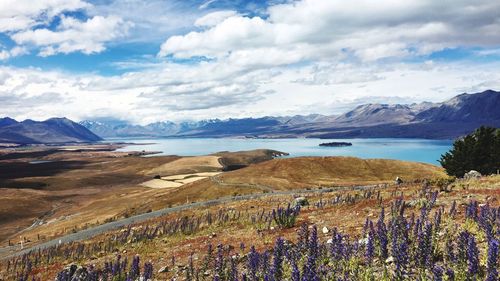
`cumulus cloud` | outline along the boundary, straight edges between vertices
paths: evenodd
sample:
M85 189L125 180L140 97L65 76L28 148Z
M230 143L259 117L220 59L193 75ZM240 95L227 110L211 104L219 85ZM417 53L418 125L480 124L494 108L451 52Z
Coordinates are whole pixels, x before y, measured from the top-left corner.
M370 1L316 0L286 1L251 16L232 10L213 11L216 3L206 1L204 7L187 10L183 1L139 0L114 0L92 4L75 0L42 0L47 5L20 14L25 16L13 21L6 13L0 14L0 27L9 30L7 34L21 47L0 50L0 59L7 59L23 52L23 47L36 47L41 56L75 52L91 54L103 51L109 43L127 40L147 40L162 34L162 40L151 44L157 46L162 42L156 57L135 57L131 60L113 61L108 64L128 71L120 75L74 74L31 68L0 67L0 101L8 102L1 113L14 117L43 119L53 116L65 116L77 120L110 116L140 124L158 121L319 113L326 114L339 114L361 103L440 101L465 91L474 92L489 88L500 89L499 62L482 60L477 62L431 61L428 55L445 49L470 48L479 56L495 56L500 44L500 2L483 0L432 1L428 0L395 1L391 0ZM84 8L84 19L61 13ZM59 17L55 27L46 25L55 17ZM171 11L184 11L178 17Z
M483 67L470 73L471 65L448 64L436 63L421 65L394 63L380 67L351 64L346 64L329 67L327 63L315 64L295 69L283 68L278 71L269 69L246 70L240 66L207 64L200 66L165 63L152 70L143 71L108 77L96 75L69 75L61 72L7 67L0 67L0 99L5 105L0 113L20 119L27 118L44 119L54 116L64 116L77 120L111 116L139 124L169 120L173 121L215 118L231 118L318 113L331 115L342 113L358 104L374 102L395 102L406 103L428 101L439 102L465 91L475 92L490 88L500 88L500 74L496 71L500 66L497 62ZM363 74L350 80L346 73L354 73L358 71ZM316 76L319 80L311 83L299 79Z
M0 59L5 59L26 53L27 46L40 47L39 55L48 56L60 53L82 52L88 54L102 52L105 48L105 43L126 36L129 29L133 24L124 20L120 17L115 15L101 16L97 15L83 20L64 15L65 12L71 12L84 11L94 6L82 0L42 0L38 1L18 0L5 0L0 7L0 32L6 33L18 46L10 51L0 51ZM60 21L55 28L49 26L56 18Z
M57 53L68 53L80 51L86 54L90 54L100 52L105 49L104 43L126 35L131 24L124 22L121 18L114 16L104 17L96 16L85 21L81 21L75 18L62 16L60 25L56 31L45 29L28 30L14 34L12 38L17 44L26 44L30 43L42 47L39 55L44 56L53 55Z
M0 6L0 32L13 32L21 30L25 30L39 24L44 24L48 22L57 15L65 11L75 11L89 7L89 4L84 1L78 0L39 0L35 1L29 0L2 0L2 4Z
M341 0L324 1L320 0L304 0L269 7L267 18L232 15L206 30L191 32L187 34L168 38L161 47L160 56L172 55L181 58L196 56L203 56L221 58L233 53L258 51L263 48L296 52L296 57L313 60L347 53L364 61L371 61L391 57L405 57L411 55L420 55L445 48L452 48L460 46L490 46L500 44L500 2L484 0L477 1L461 0L452 2L424 0L400 1L386 0L378 1L360 0L347 3Z
M28 52L26 48L17 46L9 50L0 50L0 61L5 60L7 60L13 57L19 56L27 53Z
M206 13L206 11L201 11L193 7L192 1L180 0L150 0L146 1L142 0L109 0L107 1L97 2L91 7L87 9L89 16L108 16L112 15L119 16L125 21L134 23L134 27L130 29L128 37L122 39L121 42L142 42L159 44L163 41L165 37L172 34L184 32L192 28L195 21Z

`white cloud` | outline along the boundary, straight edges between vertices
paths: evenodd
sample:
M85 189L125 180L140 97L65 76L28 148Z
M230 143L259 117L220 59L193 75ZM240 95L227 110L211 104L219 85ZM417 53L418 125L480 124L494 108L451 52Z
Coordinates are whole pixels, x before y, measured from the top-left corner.
M34 26L34 25L47 23L50 20L57 15L65 11L73 11L89 7L89 4L84 1L78 0L9 0L2 0L0 7L0 32L13 32L21 30L25 30Z
M98 53L105 49L104 43L122 37L126 35L131 24L124 22L121 18L114 16L104 17L96 16L85 21L81 21L75 18L62 16L60 25L57 30L53 31L48 29L39 29L20 32L13 35L12 38L17 44L33 44L42 48L40 52L40 56L46 56L53 55L57 53L68 53L80 51L86 54Z
M82 52L88 54L102 52L105 48L106 43L126 36L128 31L133 24L115 15L102 16L98 15L82 20L72 17L64 16L64 12L86 11L93 8L92 4L79 0L40 0L36 1L26 0L4 0L0 5L0 31L8 36L24 50L32 46L40 48L39 55L48 56L60 53ZM16 55L14 52L1 51L0 56L5 59ZM46 27L56 19L61 21L55 28ZM17 52L18 56L27 52Z
M0 50L0 61L5 60L7 60L13 57L19 56L27 53L28 52L26 48L17 46L9 50Z
M8 67L0 67L0 101L4 102L1 114L21 119L26 118L43 119L55 116L65 116L75 120L110 116L140 124L168 120L172 121L214 118L236 118L254 116L307 114L311 113L334 114L342 113L358 104L374 102L415 102L428 101L439 102L465 91L471 93L491 88L500 89L500 75L496 70L500 67L499 63L484 64L470 73L471 65L432 63L422 65L395 63L381 65L365 64L331 64L324 62L298 68L256 69L248 71L245 67L227 64L205 63L201 65L183 65L164 63L153 69L109 77L94 75L70 75L56 71L44 71L36 69L23 69Z
M290 51L291 46L302 46L293 50L297 57L314 60L341 55L347 52L363 60L369 61L385 58L422 54L448 47L467 46L488 46L500 44L500 2L486 0L474 1L470 0L446 1L418 0L406 1L383 0L379 1L362 0L347 2L340 0L325 1L321 0L303 0L286 4L271 6L268 10L269 17L265 19L258 17L249 17L241 15L235 15L228 17L206 30L168 38L161 47L160 56L173 55L180 58L186 58L194 56L203 56L221 58L239 51L250 52L264 48Z
M207 12L193 8L192 1L178 0L110 0L108 1L98 2L88 9L89 16L104 16L115 15L120 17L125 21L134 23L134 27L130 29L130 36L121 40L121 42L135 42L159 44L169 35L182 33L193 28L193 22Z
M481 61L469 63L435 61L402 63L408 57L425 55L448 48L463 47L479 47L478 55L494 54L500 44L500 1L466 0L447 1L413 0L405 1L385 0L375 1L313 0L289 1L285 4L272 6L266 11L267 17L246 16L227 10L208 13L202 9L187 10L183 1L167 1L113 0L93 5L78 1L53 0L42 3L67 3L65 10L84 9L88 18L84 20L59 15L62 8L38 8L14 20L0 15L0 24L19 45L38 47L40 55L45 56L61 53L80 52L90 54L103 51L110 44L122 40L145 40L176 33L163 42L158 53L160 57L172 55L176 58L207 57L203 62L175 63L176 60L152 58L113 62L115 66L135 71L109 77L92 74L79 75L53 71L0 66L0 99L5 105L0 113L14 117L42 119L54 116L66 116L76 120L109 116L143 124L156 121L318 113L338 114L360 103L387 101L401 102L440 101L465 91L471 92L500 88L500 63ZM61 22L53 30L33 24L45 22L54 15L61 17ZM0 51L0 58L6 59L22 52L23 48ZM212 1L205 1L207 8Z

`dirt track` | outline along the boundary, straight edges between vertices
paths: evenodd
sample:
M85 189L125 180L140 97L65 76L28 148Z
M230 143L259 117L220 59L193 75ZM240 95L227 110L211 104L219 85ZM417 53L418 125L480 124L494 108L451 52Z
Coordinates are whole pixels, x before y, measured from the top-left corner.
M269 196L314 193L321 193L344 190L361 190L377 188L378 186L371 185L369 186L343 187L339 187L317 190L311 190L303 189L299 190L281 191L270 193L266 193L252 194L237 196L226 197L202 202L196 202L178 206L163 209L138 215L104 224L75 233L63 236L53 240L14 252L18 246L4 247L0 249L0 259L6 259L14 256L18 256L32 251L75 241L85 240L108 231L132 224L141 222L168 214L194 208L219 204L243 200L254 199Z

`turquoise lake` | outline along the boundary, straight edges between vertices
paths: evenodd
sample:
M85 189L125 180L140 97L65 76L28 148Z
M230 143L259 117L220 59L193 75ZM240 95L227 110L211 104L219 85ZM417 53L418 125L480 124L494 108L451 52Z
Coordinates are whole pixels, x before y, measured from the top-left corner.
M440 156L452 147L452 140L402 139L330 139L255 139L201 138L169 138L167 139L110 139L106 141L141 143L144 145L130 145L123 148L118 151L161 151L161 155L169 155L192 156L205 155L221 151L237 151L259 149L271 149L289 153L287 157L310 156L351 156L363 158L378 158L393 159L422 162L437 164ZM350 142L354 145L347 147L320 147L319 144L333 141Z

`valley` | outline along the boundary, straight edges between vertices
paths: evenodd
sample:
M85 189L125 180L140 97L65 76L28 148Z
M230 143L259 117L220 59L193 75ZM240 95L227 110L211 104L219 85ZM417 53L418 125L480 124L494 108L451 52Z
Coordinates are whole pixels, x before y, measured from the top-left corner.
M56 147L8 150L2 150L0 158L0 186L2 193L0 215L1 219L0 245L18 244L21 236L26 245L35 244L84 229L135 215L192 202L199 202L232 196L293 190L325 188L339 186L370 185L391 183L398 175L410 181L423 177L432 178L444 176L442 170L432 165L391 160L364 160L346 157L307 157L280 159L272 159L284 153L270 150L260 150L236 152L222 152L212 155L191 157L169 156L139 157L142 153L118 152L114 150L120 146L103 144L66 147Z

